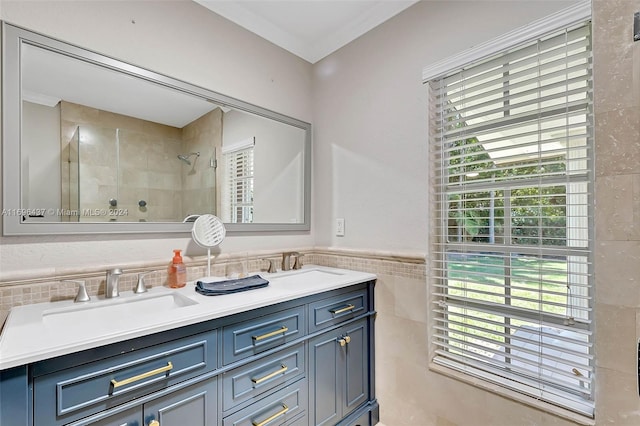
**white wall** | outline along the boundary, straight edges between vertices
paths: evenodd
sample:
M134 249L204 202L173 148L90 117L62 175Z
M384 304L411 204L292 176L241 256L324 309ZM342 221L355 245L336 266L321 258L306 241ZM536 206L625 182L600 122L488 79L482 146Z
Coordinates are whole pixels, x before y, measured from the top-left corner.
M254 115L238 111L230 111L224 114L223 135L223 146L232 144L255 137L254 160L254 223L303 223L304 195L303 176L305 131L302 129Z
M427 245L428 148L427 143L427 92L420 77L424 67L571 5L573 1L421 1L315 65L314 70L314 230L317 245L347 248L363 248L387 251L425 252ZM335 237L335 220L338 216L346 219L344 237Z
M0 1L0 18L8 22L213 90L217 91L308 122L312 121L311 92L311 65L211 12L190 0L164 1ZM187 255L206 253L191 242L188 235L177 237L170 235L112 235L92 236L33 237L0 237L0 278L13 272L24 270L49 272L53 269L69 267L112 265L155 260L170 260L174 248L186 249ZM229 236L221 246L222 253L264 249L275 249L312 246L312 233L287 235L271 235L267 238L256 236Z

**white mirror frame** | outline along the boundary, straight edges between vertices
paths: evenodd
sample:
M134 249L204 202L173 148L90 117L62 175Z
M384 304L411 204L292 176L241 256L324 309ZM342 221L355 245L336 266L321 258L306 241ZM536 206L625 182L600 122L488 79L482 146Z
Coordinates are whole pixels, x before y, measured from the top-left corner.
M207 100L219 105L233 108L254 114L305 130L304 163L304 220L300 223L273 223L225 224L228 233L281 232L301 232L310 230L311 190L311 124L244 102L234 98L151 71L21 28L2 22L2 41L3 47L2 70L2 176L3 188L2 209L6 211L14 211L21 208L21 193L24 186L20 170L22 121L21 64L20 57L21 45L25 43L120 72ZM28 223L22 222L19 215L3 214L3 236L22 235L47 235L125 233L190 233L193 223L165 222L34 222Z

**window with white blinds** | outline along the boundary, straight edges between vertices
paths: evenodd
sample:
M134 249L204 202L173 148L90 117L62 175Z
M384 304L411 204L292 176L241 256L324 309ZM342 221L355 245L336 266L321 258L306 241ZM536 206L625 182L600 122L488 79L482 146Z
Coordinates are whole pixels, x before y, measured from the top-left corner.
M592 71L590 25L586 24L544 37L429 82L431 113L431 156L435 171L431 274L434 362L592 417L594 366L592 328L592 154Z
M254 147L252 142L251 145L238 149L227 151L223 148L223 152L225 168L224 181L224 188L222 200L222 214L223 220L233 223L252 223L254 210L253 199L254 171Z

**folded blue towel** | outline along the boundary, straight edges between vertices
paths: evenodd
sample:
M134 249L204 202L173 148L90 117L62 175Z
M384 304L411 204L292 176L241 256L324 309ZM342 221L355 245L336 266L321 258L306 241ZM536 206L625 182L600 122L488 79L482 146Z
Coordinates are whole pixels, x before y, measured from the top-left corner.
M201 281L197 281L195 289L198 293L209 296L221 295L235 293L265 287L270 283L258 275L255 275L243 278L208 283Z

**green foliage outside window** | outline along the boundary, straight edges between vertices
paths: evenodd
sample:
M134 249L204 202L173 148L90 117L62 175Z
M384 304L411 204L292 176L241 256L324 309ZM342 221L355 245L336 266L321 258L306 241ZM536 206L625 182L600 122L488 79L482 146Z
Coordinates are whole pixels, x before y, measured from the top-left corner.
M454 142L449 152L449 186L468 184L464 192L449 194L449 241L464 241L504 243L505 196L509 196L510 210L511 243L522 245L566 245L566 189L565 185L545 186L526 184L521 187L512 188L507 191L499 188L501 182L534 177L542 173L565 174L566 166L563 157L537 158L504 164L498 167L481 144L475 137ZM470 191L474 182L479 181L490 182L495 181L494 190Z

